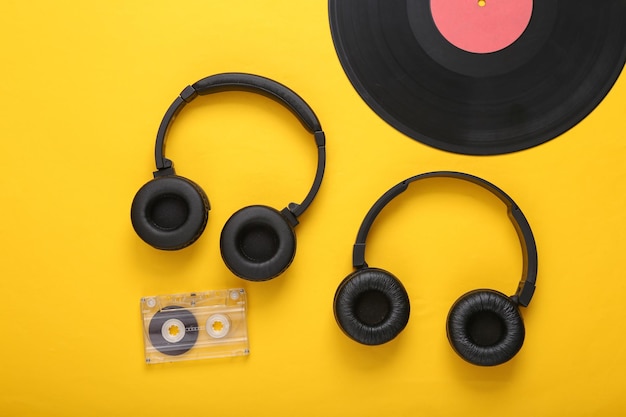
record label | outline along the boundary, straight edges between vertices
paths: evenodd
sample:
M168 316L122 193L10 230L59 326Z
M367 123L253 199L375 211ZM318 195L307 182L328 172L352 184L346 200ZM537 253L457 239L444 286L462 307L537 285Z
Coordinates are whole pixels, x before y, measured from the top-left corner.
M513 152L537 146L562 134L584 119L604 98L619 76L626 58L626 0L605 0L598 2L583 0L481 0L329 0L330 29L339 60L351 83L366 103L386 122L409 137L432 147L461 154L490 155Z
M533 0L431 0L430 4L432 16L436 27L445 39L458 48L468 52L484 54L499 51L510 45L518 39L526 29L530 21L533 7Z

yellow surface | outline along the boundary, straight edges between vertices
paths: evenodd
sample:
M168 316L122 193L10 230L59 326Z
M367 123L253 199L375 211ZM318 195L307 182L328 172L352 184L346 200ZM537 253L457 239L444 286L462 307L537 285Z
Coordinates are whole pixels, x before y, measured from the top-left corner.
M325 0L137 1L9 1L0 6L0 129L2 140L1 268L0 415L5 416L379 416L593 416L626 416L625 280L624 276L626 152L624 117L626 80L623 75L602 104L578 126L560 137L533 149L504 156L476 157L445 153L406 138L377 117L356 94L341 68L331 41ZM322 190L297 227L298 249L293 265L279 279L253 284L232 276L219 255L219 233L231 213L251 203L280 207L303 198L313 178L315 155L312 138L289 112L268 99L245 93L226 93L197 100L182 112L169 135L168 156L176 161L178 173L198 182L208 194L213 206L205 232L194 246L174 253L152 250L135 235L129 220L130 203L138 188L152 177L154 134L167 107L184 86L208 75L228 71L252 72L272 78L296 90L315 110L327 135L328 163ZM404 282L413 305L409 325L395 341L379 347L360 346L343 335L333 320L332 301L337 284L350 272L352 243L364 214L379 195L398 181L426 170L455 169L481 176L506 190L520 205L535 232L540 261L537 291L531 306L523 311L527 335L522 350L510 363L489 369L466 364L449 348L444 325L449 307L460 294L481 286L512 293L520 274L521 252L501 202L475 186L445 179L416 184L384 211L370 234L368 263L390 270ZM249 292L250 357L148 366L144 362L139 300L141 296L241 286Z

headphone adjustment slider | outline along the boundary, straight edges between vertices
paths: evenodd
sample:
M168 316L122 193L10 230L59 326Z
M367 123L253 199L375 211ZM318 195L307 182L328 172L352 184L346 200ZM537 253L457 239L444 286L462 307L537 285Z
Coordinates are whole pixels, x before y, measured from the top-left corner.
M189 86L185 87L180 94L180 98L187 103L191 102L194 99L198 96L198 94L196 90L193 86L189 85Z
M153 172L153 177L155 178L167 176L171 176L176 175L173 165L172 161L166 158L164 160L164 167L157 170L157 171Z
M314 137L317 147L325 147L325 133L321 130L319 130L314 132Z

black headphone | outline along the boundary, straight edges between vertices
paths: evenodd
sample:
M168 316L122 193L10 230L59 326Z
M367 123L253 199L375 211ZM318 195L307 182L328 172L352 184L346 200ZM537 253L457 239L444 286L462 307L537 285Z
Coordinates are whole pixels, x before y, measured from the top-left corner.
M501 364L511 359L521 348L526 333L518 306L528 306L534 293L538 266L536 245L529 223L516 203L502 190L484 179L468 174L449 171L437 171L421 174L404 180L383 194L368 212L359 229L353 251L353 265L356 270L345 278L338 288L334 298L334 312L337 323L344 333L357 342L368 345L383 344L395 338L405 327L409 319L410 307L408 295L398 278L385 270L368 267L365 258L365 243L367 235L376 217L391 200L406 190L410 183L424 179L438 177L460 179L479 185L495 195L507 205L509 217L516 229L523 250L523 273L515 295L509 297L498 291L487 289L473 290L460 297L453 305L447 317L447 335L452 348L465 360L476 365L488 366Z
M263 95L275 100L293 112L308 131L314 135L318 153L317 171L311 188L301 204L292 203L280 211L267 206L255 205L241 209L231 216L222 230L220 241L221 254L225 263L234 274L242 278L254 281L268 280L281 274L291 263L295 255L296 239L294 228L298 223L298 218L309 206L320 188L324 172L326 159L325 146L325 135L315 114L306 102L293 91L278 82L256 75L240 73L223 73L204 78L185 88L167 110L158 130L155 149L156 171L153 178L138 191L132 203L131 212L132 225L140 238L155 248L165 250L178 250L194 243L204 231L208 219L209 201L203 190L193 181L175 174L173 162L164 156L166 135L171 124L183 107L198 96L224 91L246 91Z

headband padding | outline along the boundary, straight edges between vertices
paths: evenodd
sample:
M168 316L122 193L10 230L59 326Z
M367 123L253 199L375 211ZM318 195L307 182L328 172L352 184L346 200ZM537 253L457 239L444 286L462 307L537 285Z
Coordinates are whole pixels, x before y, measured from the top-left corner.
M407 292L399 280L387 271L374 268L364 268L354 272L344 279L337 290L334 301L334 310L336 321L345 334L357 342L367 345L377 345L385 343L395 338L405 327L408 322L410 310L410 305Z
M131 207L131 221L136 232L145 242L158 249L167 250L176 250L184 248L197 240L204 230L208 220L209 202L207 196L199 186L190 180L183 177L173 175L171 176L157 177L146 184L137 192Z
M447 321L447 335L452 348L465 360L475 365L486 366L499 365L513 358L521 348L525 337L525 331L523 321L517 305L511 298L499 292L492 290L474 290L460 297L454 304L449 313Z
M248 91L266 96L276 101L287 108L300 120L307 130L311 133L322 130L320 123L310 106L297 94L286 86L271 79L254 74L240 73L224 73L213 75L202 79L193 84L193 88L200 95L204 95L222 91L234 91L239 90Z
M253 281L264 281L275 277L282 273L291 263L295 255L296 247L296 237L293 228L279 211L271 207L256 205L243 208L232 215L225 225L222 231L220 241L221 254L226 265L233 273L241 278Z

